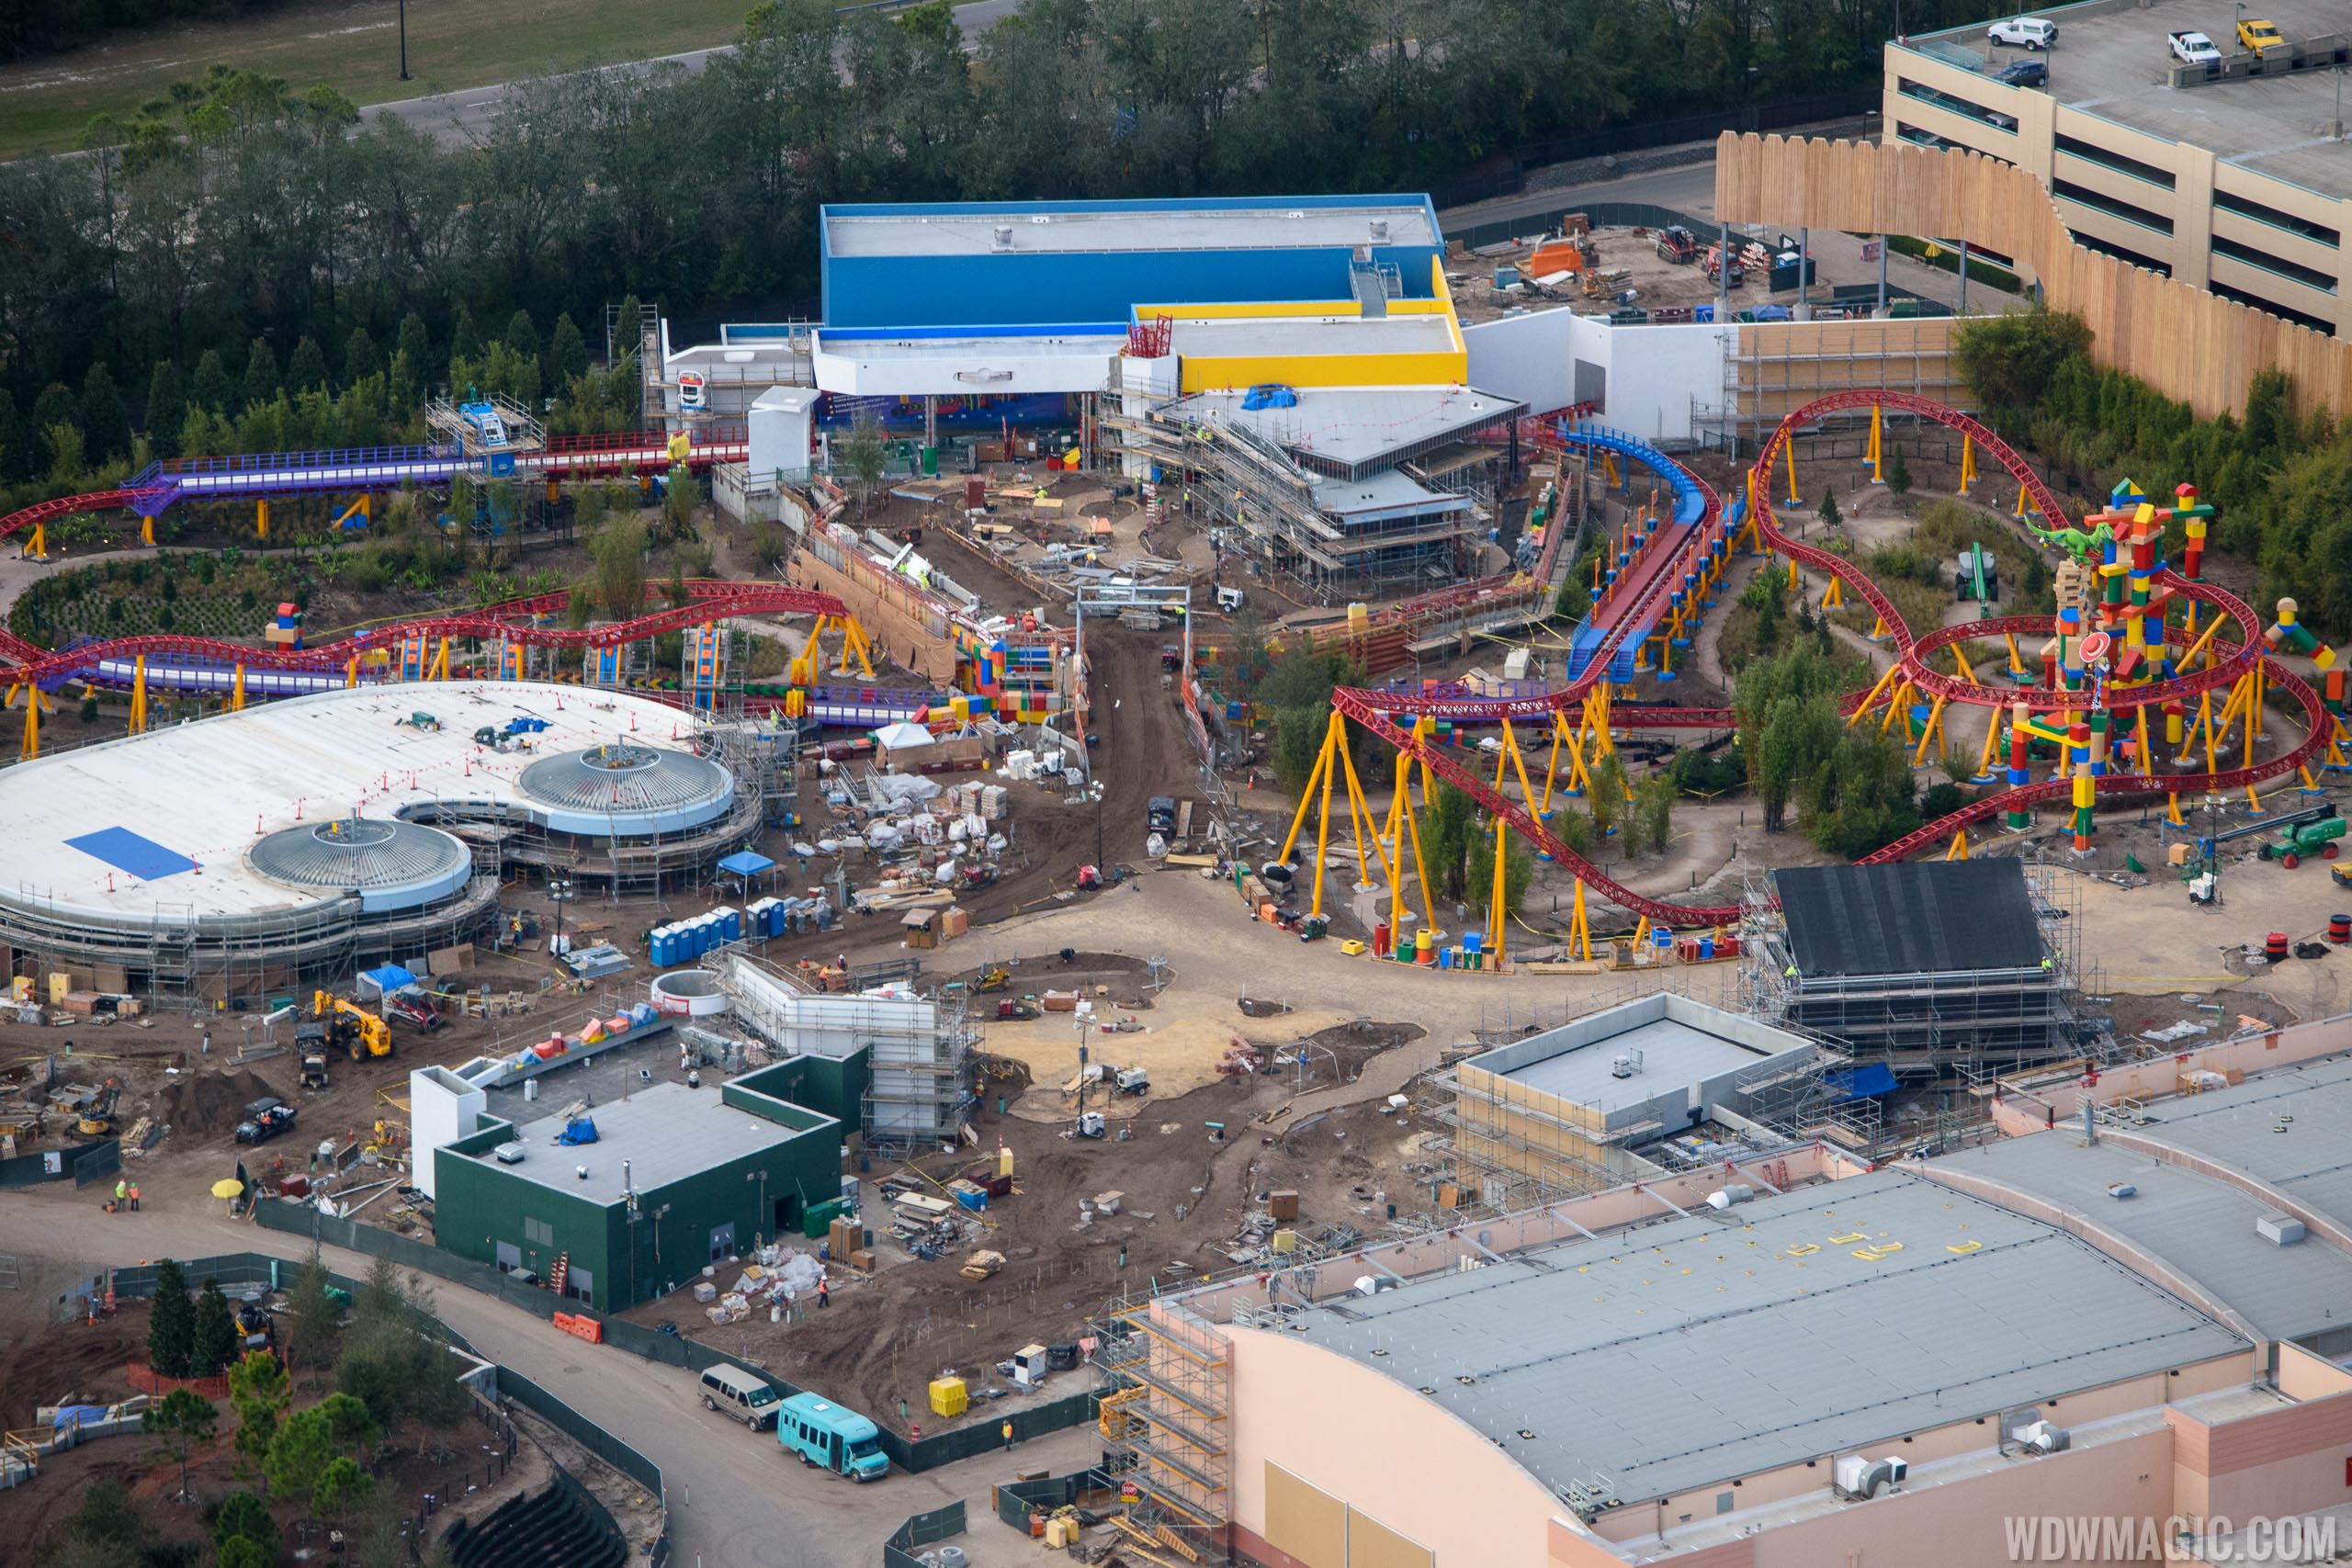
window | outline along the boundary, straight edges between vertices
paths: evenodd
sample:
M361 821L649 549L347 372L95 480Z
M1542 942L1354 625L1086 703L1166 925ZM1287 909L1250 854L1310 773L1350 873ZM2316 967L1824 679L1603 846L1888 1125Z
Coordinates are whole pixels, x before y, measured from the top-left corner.
M2052 179L2052 187L2053 195L2170 236L2174 229L2173 221L2168 218L2132 204L2063 179Z
M2053 139L2056 150L2151 183L2168 190L2176 186L2173 174L2159 167L2060 133Z
M2336 292L2335 278L2327 273L2273 256L2242 243L2217 235L2211 241L2213 254L2231 258L2293 280L2309 288L2332 295Z
M2336 230L2226 191L2217 189L2212 199L2216 209L2228 211L2281 229L2331 248L2339 246L2340 235Z
M554 1247L554 1237L551 1224L544 1221L525 1217L523 1224L524 1233L526 1244L541 1247Z

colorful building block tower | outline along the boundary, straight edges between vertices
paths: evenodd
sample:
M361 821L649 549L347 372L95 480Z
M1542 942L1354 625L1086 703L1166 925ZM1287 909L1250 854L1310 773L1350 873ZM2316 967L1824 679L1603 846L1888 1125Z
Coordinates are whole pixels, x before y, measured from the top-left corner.
M274 624L262 629L265 641L291 649L300 649L302 646L303 610L293 602L282 602L277 608Z

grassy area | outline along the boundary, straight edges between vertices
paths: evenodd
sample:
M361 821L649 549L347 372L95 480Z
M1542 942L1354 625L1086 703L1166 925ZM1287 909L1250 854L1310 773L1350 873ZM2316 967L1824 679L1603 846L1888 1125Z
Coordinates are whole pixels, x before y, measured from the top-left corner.
M1981 544L1995 557L1999 598L1987 611L1993 616L2054 614L2054 593L2050 586L2048 559L2008 525L1949 499L1938 499L1922 506L1907 540L1872 551L1863 564L1917 637L1938 626L1955 600L1952 581L1957 556L1973 545ZM1838 623L1867 635L1876 616L1858 597L1849 597L1847 609L1836 613ZM2037 561L2042 569L2033 590L2026 589Z
M730 42L739 35L750 0L410 0L406 21L410 82L400 81L399 11L395 0L316 1L263 16L113 34L96 45L0 67L0 157L71 150L86 121L102 111L127 117L178 80L197 80L216 62L285 78L298 91L322 81L364 106L484 85L549 69L679 53Z

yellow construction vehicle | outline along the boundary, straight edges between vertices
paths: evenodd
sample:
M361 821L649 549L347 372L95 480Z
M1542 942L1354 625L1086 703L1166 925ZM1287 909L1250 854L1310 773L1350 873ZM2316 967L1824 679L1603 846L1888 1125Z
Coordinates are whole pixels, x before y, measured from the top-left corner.
M313 1017L326 1023L330 1046L343 1048L353 1061L391 1057L394 1050L390 1026L381 1018L324 990L314 992Z
M90 1137L107 1137L113 1130L114 1113L120 1093L119 1082L111 1077L107 1079L102 1092L79 1115L75 1128L80 1135Z
M992 992L1003 990L1009 987L1011 976L1008 969L1002 965L993 965L985 970L976 983L975 989L979 992Z

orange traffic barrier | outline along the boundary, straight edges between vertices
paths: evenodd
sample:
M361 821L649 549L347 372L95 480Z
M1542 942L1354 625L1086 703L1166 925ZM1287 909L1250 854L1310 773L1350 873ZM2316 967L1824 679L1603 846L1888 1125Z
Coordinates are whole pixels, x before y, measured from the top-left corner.
M604 1338L603 1326L600 1321L583 1314L575 1314L559 1312L552 1314L552 1323L560 1330L590 1343L602 1343Z

